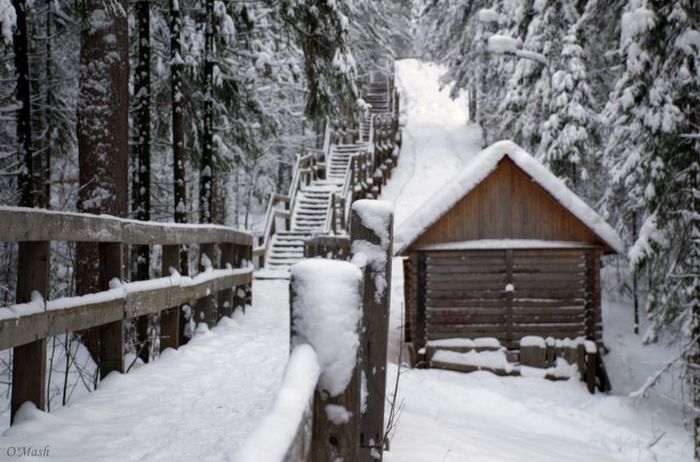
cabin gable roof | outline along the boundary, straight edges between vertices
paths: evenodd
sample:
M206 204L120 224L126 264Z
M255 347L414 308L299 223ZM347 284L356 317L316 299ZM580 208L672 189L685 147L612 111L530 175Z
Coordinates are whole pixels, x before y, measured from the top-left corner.
M442 190L435 194L397 227L394 250L396 254L401 254L410 247L475 239L533 239L589 242L598 242L609 252L622 252L624 247L617 233L594 211L543 165L511 141L502 141L494 144L477 155L463 172L457 174Z

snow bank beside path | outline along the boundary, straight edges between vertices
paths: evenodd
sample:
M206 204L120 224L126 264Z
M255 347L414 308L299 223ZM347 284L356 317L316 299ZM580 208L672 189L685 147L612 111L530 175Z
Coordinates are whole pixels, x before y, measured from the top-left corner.
M398 61L396 65L396 85L401 97L400 120L403 127L402 147L397 166L390 181L382 190L381 199L394 203L395 229L425 201L435 193L481 149L481 132L478 126L468 123L468 102L465 96L453 100L449 97L450 86L441 89L439 78L443 71L442 67L410 59Z
M632 325L630 302L612 303L604 297L603 306L605 343L613 349L605 358L613 385L613 395L590 395L580 381L553 382L533 377L498 377L488 372L462 373L437 370L407 370L400 378L398 402L405 401L405 407L398 420L398 428L391 441L391 452L385 452L386 462L509 462L530 462L652 461L683 462L692 460L692 436L684 426L681 411L662 398L636 403L625 396L642 385L647 377L676 353L659 345L642 347L640 338L630 333ZM397 80L401 95L404 144L397 168L380 198L394 202L397 227L429 197L441 189L449 178L474 155L480 151L480 134L477 128L466 124L466 102L448 100L447 92L439 93L440 68L406 59L397 63ZM388 399L393 394L402 327L403 275L401 259L396 257L393 264L392 301L387 389Z
M50 446L50 457L45 460L70 462L85 461L113 462L134 461L163 462L192 461L228 461L261 416L271 408L279 387L289 352L288 281L255 281L254 285L254 305L243 316L239 311L232 318L224 318L217 326L196 335L189 344L177 350L167 350L154 362L124 375L113 373L106 378L94 393L83 397L51 413L44 413L32 408L25 409L22 419L0 437L0 459L5 455L8 447L23 445L38 447Z

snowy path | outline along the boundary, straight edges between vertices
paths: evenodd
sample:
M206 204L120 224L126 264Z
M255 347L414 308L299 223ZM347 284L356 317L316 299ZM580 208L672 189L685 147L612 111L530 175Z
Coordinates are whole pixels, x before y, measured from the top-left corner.
M656 461L688 461L692 459L692 440L688 431L683 428L683 416L677 407L655 400L637 404L622 396L590 395L579 381L555 382L532 378L501 378L485 372L466 374L446 371L413 369L402 371L398 398L406 403L385 460L389 462L469 462ZM398 165L381 198L395 203L397 226L439 188L480 149L480 133L475 127L466 125L466 101L450 101L446 91L439 92L439 68L412 60L397 62L397 84L401 94L404 143ZM610 321L620 322L624 316L606 316L607 337L614 332L614 364L619 366L619 358L626 357L623 349L635 342L633 359L652 355L656 361L650 364L639 362L611 371L613 383L626 393L640 386L646 376L658 368L670 354L659 347L640 347L638 338L624 337L624 344L617 336L622 327L609 325ZM395 258L393 267L390 348L388 376L388 392L393 393L401 323L403 294L402 264ZM626 375L631 367L636 370L635 384ZM646 447L660 437L650 450Z
M288 281L256 281L254 285L254 305L246 314L223 319L218 326L207 332L198 333L189 344L177 351L167 350L157 361L124 375L111 374L95 392L49 414L34 410L29 412L0 438L0 460L4 460L6 448L26 443L36 447L50 446L50 461L145 461L227 461L254 425L261 414L271 406L288 356Z

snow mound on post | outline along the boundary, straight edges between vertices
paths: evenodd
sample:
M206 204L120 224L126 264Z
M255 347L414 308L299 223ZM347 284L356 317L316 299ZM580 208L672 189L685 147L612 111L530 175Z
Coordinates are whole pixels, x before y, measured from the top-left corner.
M292 340L292 347L306 343L310 344L316 351L321 369L319 388L328 391L331 396L336 396L344 390L350 381L355 367L359 342L358 326L361 319L361 296L360 289L363 273L353 264L346 262L321 259L308 259L293 265L291 271L292 290L295 296L292 302L292 325L294 333Z
M389 285L384 271L391 241L390 230L393 213L393 207L389 202L376 200L358 200L352 204L352 210L357 213L363 226L368 229L379 238L379 245L366 240L358 239L353 241L351 251L353 255L353 262L359 266L369 265L371 267L376 289L375 298L378 303Z
M606 244L616 252L623 253L624 246L620 237L603 219L546 167L512 141L498 141L482 151L437 193L420 206L415 213L401 223L395 236L395 254L399 254L403 251L455 205L458 201L471 191L495 170L500 160L507 156L511 160L545 190L561 205L588 227Z
M308 405L312 399L320 371L317 356L313 348L309 345L299 345L292 352L288 361L281 387L271 411L261 419L238 451L233 459L240 462L279 461L283 460L294 439Z

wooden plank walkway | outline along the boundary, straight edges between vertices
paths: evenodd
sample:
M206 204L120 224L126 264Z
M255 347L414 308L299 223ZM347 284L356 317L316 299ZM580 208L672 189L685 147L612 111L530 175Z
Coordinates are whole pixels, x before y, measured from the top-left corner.
M50 446L50 461L128 461L171 462L175 460L227 460L239 446L258 419L272 405L288 356L289 348L288 281L254 281L255 294L253 305L245 314L223 319L218 326L198 335L179 350L166 350L160 358L125 375L110 375L98 386L98 390L48 414L35 410L22 409L14 425L0 437L0 454L5 454L5 448L26 444L38 447Z

